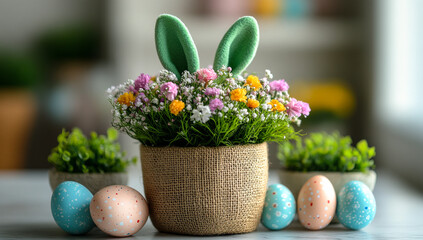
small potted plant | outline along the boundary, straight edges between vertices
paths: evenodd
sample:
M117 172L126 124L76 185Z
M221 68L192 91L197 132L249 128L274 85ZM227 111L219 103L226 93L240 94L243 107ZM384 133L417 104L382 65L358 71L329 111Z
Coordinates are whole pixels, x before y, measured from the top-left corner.
M315 175L323 175L327 177L333 185L337 193L348 181L357 180L364 182L372 191L375 187L376 177L374 161L372 159L375 155L375 147L369 147L366 140L360 140L354 148L350 136L341 136L336 132L329 134L322 132L316 132L303 139L298 138L293 142L285 142L280 145L278 156L283 166L279 174L281 183L289 188L295 196L297 196L303 184L310 178Z
M298 123L303 115L308 115L310 111L308 104L290 97L288 93L288 85L283 79L275 80L269 70L261 76L244 74L244 70L253 59L258 45L258 25L253 17L241 17L226 33L217 50L213 68L199 68L199 59L195 44L184 24L176 17L169 15L161 15L156 22L156 46L159 57L165 69L156 76L151 77L147 74L141 74L136 80L130 80L116 87L111 87L108 91L113 117L112 125L142 143L140 148L144 188L149 206L150 217L154 226L161 232L195 235L217 235L243 233L255 231L260 221L268 180L268 151L266 142L278 142L290 139L297 134L291 126Z
M126 185L128 180L128 176L126 169L129 164L136 162L136 158L129 160L124 159L125 153L120 151L120 145L116 142L118 135L117 131L110 127L107 132L107 136L99 135L92 131L90 139L86 138L79 128L74 128L71 133L64 130L58 137L58 146L54 148L48 158L49 162L54 165L54 168L50 169L49 174L50 187L54 190L61 182L68 181L75 181L80 183L89 189L93 194L105 186L114 185Z

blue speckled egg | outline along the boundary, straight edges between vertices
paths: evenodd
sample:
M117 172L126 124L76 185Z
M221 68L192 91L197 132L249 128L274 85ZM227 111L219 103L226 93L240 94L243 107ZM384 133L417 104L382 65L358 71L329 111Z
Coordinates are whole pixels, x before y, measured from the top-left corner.
M356 230L361 229L365 227L371 223L375 216L376 210L376 202L372 192L365 184L359 181L350 181L341 189L338 195L337 204L337 216L339 220L345 227Z
M296 205L294 196L288 188L281 184L274 184L269 186L266 193L265 202L262 215L261 222L265 227L271 230L278 230L282 229L286 227L291 223L295 216L296 210Z
M66 181L57 186L53 193L51 200L51 209L54 219L58 226L68 233L77 235L86 233L92 229L95 225L91 217L89 208L91 200L93 197L92 193L84 186L76 182L70 181Z

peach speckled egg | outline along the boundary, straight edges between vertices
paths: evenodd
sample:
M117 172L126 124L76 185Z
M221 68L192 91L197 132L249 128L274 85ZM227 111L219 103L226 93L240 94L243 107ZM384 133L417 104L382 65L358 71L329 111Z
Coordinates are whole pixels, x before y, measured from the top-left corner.
M120 237L133 235L141 229L147 221L148 215L148 208L147 203L143 196L137 191L131 187L120 185L113 185L104 188L95 194L90 203L90 210L91 216L95 224L104 232L110 235Z
M335 214L336 208L336 194L332 184L326 177L321 175L317 175L309 179L302 187L299 193L297 200L297 204L298 216L300 221L302 225L308 229L313 230L317 230L325 228L332 220Z

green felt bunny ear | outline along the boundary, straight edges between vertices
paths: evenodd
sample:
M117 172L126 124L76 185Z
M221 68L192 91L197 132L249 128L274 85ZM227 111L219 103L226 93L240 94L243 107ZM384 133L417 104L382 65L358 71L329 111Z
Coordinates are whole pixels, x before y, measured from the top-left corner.
M257 22L254 17L246 16L237 20L226 33L220 43L216 52L213 68L216 71L223 66L227 66L232 68L232 73L236 75L240 74L250 64L254 57L258 46L259 38L259 30Z
M196 47L188 30L182 21L176 17L168 14L163 14L158 17L155 28L155 40L157 53L162 64L166 69L174 73L179 79L183 71L187 70L192 73L198 70L199 66L199 59Z

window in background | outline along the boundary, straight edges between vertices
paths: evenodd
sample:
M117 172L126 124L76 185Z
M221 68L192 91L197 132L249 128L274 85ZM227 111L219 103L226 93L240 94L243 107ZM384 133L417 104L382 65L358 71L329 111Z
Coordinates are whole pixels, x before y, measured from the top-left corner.
M380 123L384 123L389 128L403 133L409 137L423 139L423 38L423 1L419 0L410 0L406 1L396 0L378 0L377 3L377 57L377 73L375 88L375 100L376 120Z

